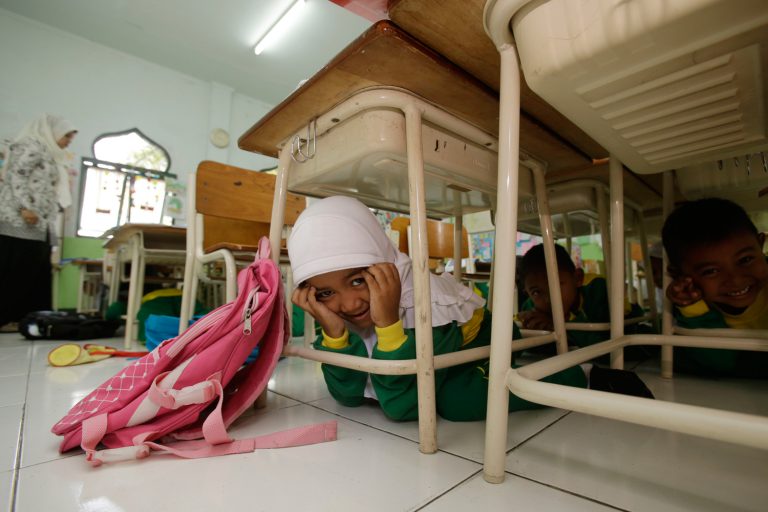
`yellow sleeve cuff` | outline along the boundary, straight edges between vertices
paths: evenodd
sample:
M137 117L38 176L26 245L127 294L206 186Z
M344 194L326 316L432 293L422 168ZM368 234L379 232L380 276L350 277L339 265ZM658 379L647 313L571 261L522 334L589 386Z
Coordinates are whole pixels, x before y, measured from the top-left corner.
M327 335L327 334L323 329L322 332L323 339L322 344L323 346L328 348L338 350L347 347L349 344L349 333L346 328L342 336L338 338L333 338Z
M473 341L477 336L480 330L481 325L484 318L484 314L485 310L482 307L475 310L471 319L462 325L461 328L463 340L462 345L463 346Z
M375 327L377 338L378 349L385 352L391 352L401 347L403 343L407 340L407 336L404 331L402 320L398 320L397 322L389 326L383 328Z
M696 302L687 306L679 307L678 308L681 314L685 317L695 317L703 315L711 311L707 304L704 300L700 300Z

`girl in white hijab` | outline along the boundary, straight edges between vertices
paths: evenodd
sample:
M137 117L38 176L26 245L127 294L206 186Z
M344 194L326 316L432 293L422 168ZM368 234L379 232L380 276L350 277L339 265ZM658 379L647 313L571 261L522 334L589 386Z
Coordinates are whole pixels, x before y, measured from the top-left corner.
M51 291L50 242L55 235L56 223L60 210L71 204L66 167L68 155L65 150L77 132L76 128L69 122L59 117L46 114L26 126L11 145L0 176L0 286L6 293L0 294L0 326L17 321L28 312L51 309Z
M398 360L415 358L415 311L411 259L395 248L370 210L358 200L349 197L335 196L315 202L300 215L288 240L288 249L294 280L298 285L292 296L293 303L311 314L323 329L315 344L316 349L381 359ZM490 340L490 313L484 308L485 300L446 274L439 276L430 274L434 354L440 354L488 344ZM343 405L358 406L368 399L377 400L387 416L398 421L417 418L417 396L415 375L397 376L376 375L325 364L322 371L332 396ZM487 360L435 372L438 414L448 419L459 420L484 419L487 396ZM534 406L513 396L510 404L511 410ZM580 375L577 385L584 385L584 374L577 368Z

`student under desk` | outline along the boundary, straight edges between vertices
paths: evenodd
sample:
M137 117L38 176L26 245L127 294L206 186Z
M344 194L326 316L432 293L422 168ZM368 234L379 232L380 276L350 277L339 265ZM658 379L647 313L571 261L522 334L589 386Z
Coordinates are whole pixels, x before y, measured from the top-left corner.
M258 122L239 139L239 148L280 157L271 235L274 244L278 239L283 222L282 207L285 191L320 196L344 193L358 196L368 205L393 211L410 212L414 231L423 243L417 244L412 257L419 262L425 255L426 233L424 226L427 216L443 217L494 208L497 184L495 155L498 103L494 92L390 23L383 21L376 24L339 54L336 58ZM529 144L551 157L549 167L559 169L590 165L592 160L531 120L523 122ZM398 137L370 137L376 141L392 144L365 165L357 165L348 154L354 153L364 160L364 151L354 144L345 144L346 138L364 137L366 124L360 120L368 115L382 119L385 126L412 127ZM416 362L396 361L398 369L386 368L382 370L418 374L420 384L430 380L432 355L430 333L422 336ZM434 429L434 400L420 398L420 430L421 450L430 453L436 450L436 435ZM323 144L345 130L330 157ZM405 147L422 148L403 159L401 153ZM360 129L345 128L348 119L350 124L360 121ZM429 396L428 382L419 397ZM465 168L456 165L462 158L469 162ZM411 195L404 183L410 182L411 191L420 191ZM397 155L390 149L398 145ZM334 174L329 169L341 170Z

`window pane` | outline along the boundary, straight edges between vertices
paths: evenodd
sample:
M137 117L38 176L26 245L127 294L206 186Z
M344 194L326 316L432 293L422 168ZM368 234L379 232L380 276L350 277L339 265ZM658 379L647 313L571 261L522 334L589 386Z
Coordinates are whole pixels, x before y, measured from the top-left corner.
M101 160L129 165L161 172L166 172L169 167L169 161L164 151L136 132L132 131L124 134L107 136L99 139L94 144L94 155L97 159Z
M120 202L126 176L121 172L102 169L95 167L88 167L86 173L85 184L83 194L83 204L81 212L80 227L77 235L84 236L99 236L106 230L118 225Z
M165 182L161 180L147 178L140 176L135 176L132 189L132 201L130 213L130 223L160 223L162 219L163 206L165 198Z

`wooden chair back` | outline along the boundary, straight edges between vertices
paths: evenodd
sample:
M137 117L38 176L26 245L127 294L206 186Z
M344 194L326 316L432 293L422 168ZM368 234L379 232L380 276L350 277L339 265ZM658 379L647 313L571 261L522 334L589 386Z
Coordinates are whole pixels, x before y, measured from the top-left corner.
M454 224L439 221L427 218L428 255L430 259L436 259L453 258L454 230ZM391 224L391 230L399 232L399 251L409 255L408 236L408 228L411 220L407 217L395 217ZM468 236L466 228L462 228L462 242L461 257L465 258L469 257Z
M204 161L199 164L196 177L195 208L198 213L203 215L203 236L202 245L205 253L225 247L235 251L255 251L260 237L269 235L276 176L211 161ZM286 203L285 216L285 225L293 225L305 206L305 197L288 194Z

